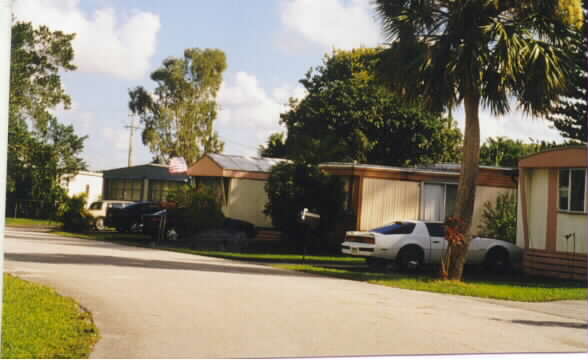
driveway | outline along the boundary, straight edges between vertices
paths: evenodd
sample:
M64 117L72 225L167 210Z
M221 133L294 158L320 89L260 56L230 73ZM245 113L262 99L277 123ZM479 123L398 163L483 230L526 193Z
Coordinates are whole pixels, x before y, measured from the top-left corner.
M92 354L94 358L280 357L363 355L548 352L585 352L587 348L586 301L531 304L495 301L390 288L351 281L314 276L263 266L171 252L123 246L110 243L58 237L48 234L23 232L9 229L6 233L4 270L23 278L52 286L64 295L71 296L92 312L102 337Z

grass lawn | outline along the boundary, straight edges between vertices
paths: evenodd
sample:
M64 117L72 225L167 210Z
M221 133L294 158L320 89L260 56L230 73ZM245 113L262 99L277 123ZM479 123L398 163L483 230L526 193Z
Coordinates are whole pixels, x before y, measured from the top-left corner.
M6 225L13 226L34 227L38 226L39 227L46 227L48 226L53 227L57 227L62 226L62 222L47 220L34 219L24 218L16 218L6 217Z
M325 268L307 265L286 265L280 264L274 266L287 269L328 276L366 282L374 284L406 289L476 297L527 302L539 302L561 300L584 300L588 298L588 293L585 282L548 279L512 277L504 276L499 280L496 276L492 279L484 279L484 276L472 276L463 282L441 281L430 275L415 275L392 273L373 273Z
M169 244L165 244L158 243L156 248L163 250L206 256L247 261L274 263L303 263L303 255L280 252L270 251L262 253L258 252L238 252L203 250L194 250L186 248L169 246ZM114 232L95 232L83 234L59 231L55 231L51 234L68 237L74 237L92 240L111 241L128 245L141 246L150 246L150 237L143 234L122 233ZM304 261L308 263L360 264L365 263L362 258L343 256L326 256L308 255L304 257Z
M217 251L178 249L166 248L166 249L199 255L232 259L239 260L265 262L277 262L298 263L302 263L303 259L303 255L297 254L271 253L257 253L237 252ZM303 260L307 262L334 263L363 264L364 262L363 258L340 256L328 256L306 255Z
M10 275L4 275L4 302L2 324L2 358L87 358L98 338L97 330L94 325L90 314L84 311L70 298L60 296L52 289L22 280Z

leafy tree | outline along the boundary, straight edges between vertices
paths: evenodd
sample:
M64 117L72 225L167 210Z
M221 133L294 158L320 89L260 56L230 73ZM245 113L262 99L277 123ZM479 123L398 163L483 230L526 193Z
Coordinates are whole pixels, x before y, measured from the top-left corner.
M64 126L52 118L45 131L39 132L29 132L25 127L9 126L9 139L11 136L14 142L9 142L9 151L8 168L11 173L8 179L8 196L9 200L24 199L40 201L39 213L45 217L55 213L57 204L64 199L65 192L61 185L61 181L65 179L65 175L76 173L87 168L85 161L80 156L87 136L80 137L75 134L73 126Z
M278 158L282 158L287 156L286 142L284 133L280 132L271 134L268 140L266 145L259 145L258 152L259 156L265 157Z
M51 31L45 26L34 28L30 23L16 22L12 27L11 68L9 103L7 200L12 201L19 199L37 200L44 204L37 212L43 216L54 215L57 203L66 195L59 182L64 174L73 174L86 168L86 164L80 157L86 137L80 137L75 134L73 127L60 124L50 110L59 105L69 108L71 100L62 87L59 71L74 70L72 41L75 34L65 34L59 31Z
M324 240L327 233L332 230L339 219L343 206L344 199L343 184L338 177L326 175L316 166L301 162L284 162L274 166L265 187L268 197L268 201L263 212L271 217L273 225L288 235L289 239L300 245L304 235L304 225L299 224L297 219L301 210L306 208L321 215L321 219L319 232L323 235L320 239Z
M285 147L288 158L314 163L329 161L354 161L391 165L407 165L454 161L457 159L457 149L461 141L461 134L451 119L444 118L438 113L427 112L418 104L406 105L401 97L395 95L375 80L375 70L379 62L379 49L362 48L349 51L336 51L325 57L322 65L311 69L300 82L309 93L301 100L290 100L290 111L281 115L281 121L287 128L288 134Z
M515 192L506 192L498 196L494 205L489 201L484 204L480 227L480 236L508 241L512 243L516 242L517 205L517 203Z
M518 167L518 162L521 158L532 154L538 152L557 147L573 144L575 142L566 142L562 143L543 141L533 141L526 143L520 140L515 140L504 137L497 137L493 138L488 138L482 145L480 149L480 164L490 166Z
M60 71L71 71L77 68L72 64L74 53L71 43L76 34L66 34L60 31L51 31L45 26L34 28L31 23L18 22L12 25L11 42L11 64L9 108L9 122L16 122L26 120L30 121L39 129L44 129L54 117L49 110L59 105L69 108L71 101L70 97L64 91L59 74Z
M559 97L558 101L554 102L548 118L560 132L563 137L585 143L588 139L588 105L587 100L588 72L586 71L588 48L585 30L587 24L584 22L582 31L577 31L571 39L568 46L573 51L574 67L571 77L570 83L563 96ZM584 7L586 12L586 3L584 1Z
M510 111L510 99L516 100L523 111L536 115L546 115L552 101L562 94L571 70L571 62L567 47L571 32L584 20L580 2L576 0L545 1L541 0L500 1L478 0L376 0L376 8L391 44L383 54L381 77L389 86L409 99L423 100L429 109L439 111L463 103L465 108L465 128L462 167L453 222L455 226L457 238L463 237L463 241L451 241L441 274L453 280L461 280L467 250L472 237L471 228L480 153L479 106L488 107L496 116Z
M173 156L182 156L190 165L205 153L222 151L223 146L212 126L217 115L218 106L215 99L222 81L222 74L227 66L225 53L217 49L185 49L183 58L170 57L164 60L162 66L151 73L151 78L157 85L152 94L141 86L129 91L129 107L132 113L139 116L140 120L145 127L142 135L143 143L149 146L150 151L160 158L166 160Z

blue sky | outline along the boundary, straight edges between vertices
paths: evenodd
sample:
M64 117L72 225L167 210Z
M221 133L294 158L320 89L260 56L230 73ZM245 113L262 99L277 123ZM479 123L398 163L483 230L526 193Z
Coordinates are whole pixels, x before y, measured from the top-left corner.
M370 0L212 0L124 0L14 0L13 10L17 19L48 25L51 29L77 33L74 46L78 71L63 74L64 86L73 99L72 110L55 109L61 122L74 125L77 134L89 136L83 155L92 171L127 166L129 131L123 127L130 123L127 90L139 85L153 88L149 75L167 56L181 56L185 48L219 48L227 54L228 66L218 99L221 109L215 126L225 145L225 154L255 155L257 147L273 132L282 130L279 124L279 114L285 110L288 97L301 97L305 94L298 80L312 67L320 64L324 55L334 48L343 49L382 44L384 40L374 15ZM482 138L493 136L507 136L520 139L560 140L560 136L541 119L531 119L516 111L498 119L482 110ZM141 142L140 132L135 135L133 143L133 165L149 162L153 156ZM459 124L463 124L463 111L459 109L453 113Z

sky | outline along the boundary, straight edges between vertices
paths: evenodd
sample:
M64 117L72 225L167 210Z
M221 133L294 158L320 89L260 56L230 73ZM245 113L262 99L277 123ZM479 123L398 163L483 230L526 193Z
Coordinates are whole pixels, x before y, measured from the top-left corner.
M90 170L104 170L127 166L130 133L127 127L132 120L128 108L128 90L140 85L152 90L154 85L149 76L168 56L181 57L185 48L217 48L226 52L228 64L217 99L220 109L214 128L225 143L224 154L255 156L259 145L264 144L270 134L284 129L279 123L279 115L287 110L286 103L290 97L301 98L306 94L299 81L311 67L320 65L324 56L334 49L350 49L362 46L371 47L384 44L385 40L370 0L176 0L172 1L154 0L14 0L13 11L16 19L70 33L77 33L73 43L77 71L62 73L63 86L72 99L71 110L56 109L55 114L62 123L73 125L78 135L88 135L83 154ZM531 118L516 110L498 119L482 108L480 115L482 141L489 137L502 136L524 140L563 140L543 119ZM132 164L137 165L150 162L153 156L141 142L140 129L134 134ZM462 130L464 113L461 107L452 112Z

